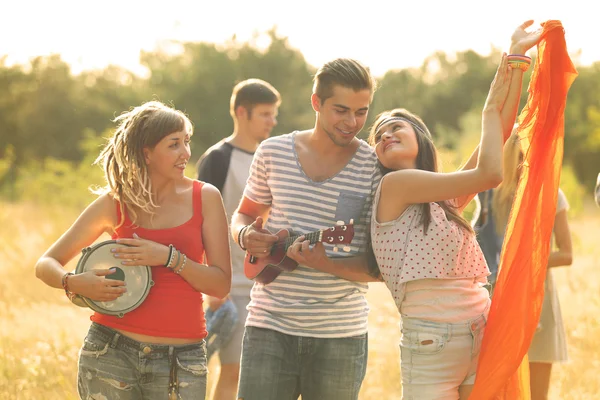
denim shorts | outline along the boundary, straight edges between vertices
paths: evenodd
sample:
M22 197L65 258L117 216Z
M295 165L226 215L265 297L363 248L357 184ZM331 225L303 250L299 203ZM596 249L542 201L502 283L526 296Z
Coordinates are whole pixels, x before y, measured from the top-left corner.
M207 381L206 350L204 341L187 345L162 345L140 342L127 337L110 328L96 323L92 323L80 352L78 367L78 390L80 398L85 400L99 398L127 400L137 399L164 400L174 395L176 399L205 399Z
M288 335L277 331L250 326L246 328L243 341L238 399L243 400L296 400L302 394L302 400L356 400L366 372L368 349L368 341L367 334L345 338L318 338Z
M486 324L487 310L484 314L474 319L460 323L442 323L408 318L402 319L402 334L400 347L403 397L404 400L455 400L459 398L459 386L464 385L470 385L474 384L479 354Z

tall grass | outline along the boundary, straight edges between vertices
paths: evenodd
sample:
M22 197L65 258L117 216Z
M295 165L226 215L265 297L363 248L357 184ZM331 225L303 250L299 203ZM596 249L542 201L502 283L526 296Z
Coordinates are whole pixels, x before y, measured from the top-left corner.
M79 165L50 159L31 166L25 178L14 184L13 193L18 193L19 203L0 202L0 400L76 399L76 367L78 350L89 325L90 310L76 307L67 300L61 290L51 289L35 278L33 268L38 257L64 232L93 197L87 190L88 184L103 185L100 168L90 166L94 157L88 156ZM550 399L594 399L600 392L600 346L596 338L600 336L600 321L597 317L600 307L600 247L596 244L600 225L600 212L594 205L583 200L586 195L569 169L564 168L561 185L572 205L571 221L575 247L575 260L572 268L555 269L567 332L571 362L554 367ZM400 337L398 313L387 289L383 284L371 284L368 297L372 312L369 317L369 362L360 397L366 400L399 399L401 391L398 342ZM467 152L456 151L459 156L446 152L442 154L448 164L444 170L448 171L466 159ZM91 154L97 152L97 142L90 140L84 142ZM187 176L194 176L193 166L189 166ZM219 367L214 360L210 365L213 371ZM74 269L76 259L67 268Z
M71 305L60 290L48 288L34 277L33 265L38 257L70 224L78 212L42 209L30 204L4 204L0 205L0 357L0 400L76 399L76 367L78 350L89 324L90 311ZM595 399L600 391L600 345L597 339L600 335L600 321L597 317L600 306L600 247L596 244L600 226L600 211L589 203L580 216L571 222L575 245L575 259L572 268L560 268L553 271L557 279L569 346L570 362L554 366L550 399L572 400ZM397 312L387 289L383 284L371 284L368 296L370 305L369 356L368 368L360 398L367 400L399 399L401 392L398 343L400 337ZM211 363L213 370L219 366L215 363Z

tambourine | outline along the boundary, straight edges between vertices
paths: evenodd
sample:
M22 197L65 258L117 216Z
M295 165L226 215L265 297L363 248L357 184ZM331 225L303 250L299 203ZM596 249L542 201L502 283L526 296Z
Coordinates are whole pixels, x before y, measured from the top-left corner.
M124 244L119 244L114 240L110 240L101 242L89 247L82 249L82 255L76 266L75 273L77 274L99 269L105 269L116 268L115 272L104 277L107 279L115 279L125 281L127 286L127 291L115 300L109 301L96 301L76 294L72 299L73 303L81 307L87 307L99 313L121 317L140 306L146 298L151 288L154 284L152 279L151 268L148 266L128 266L114 265L119 262L114 256L110 249L125 246Z

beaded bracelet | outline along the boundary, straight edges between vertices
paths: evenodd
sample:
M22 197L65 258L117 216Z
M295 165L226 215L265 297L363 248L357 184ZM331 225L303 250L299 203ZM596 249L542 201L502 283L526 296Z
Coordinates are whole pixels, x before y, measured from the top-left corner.
M68 299L71 300L76 295L68 289L68 278L74 274L70 272L68 272L64 274L61 280L62 286Z
M176 269L179 264L181 257L182 253L178 250L176 250L177 256L177 258L171 269L174 270Z
M163 265L166 267L168 267L171 261L171 259L173 252L173 248L174 248L172 244L169 244L169 254L167 260L167 262Z
M183 261L180 267L175 271L178 275L182 272L185 267L187 259L187 257L184 253L183 255Z

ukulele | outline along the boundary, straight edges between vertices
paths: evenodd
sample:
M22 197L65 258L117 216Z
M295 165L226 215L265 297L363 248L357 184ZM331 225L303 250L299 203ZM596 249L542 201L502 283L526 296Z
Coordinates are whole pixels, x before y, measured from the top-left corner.
M251 279L263 284L271 283L280 273L284 271L291 272L297 267L298 263L292 259L286 256L286 252L298 237L303 236L312 244L320 242L331 244L350 244L354 236L353 219L347 225L342 221L338 221L336 226L321 230L314 231L303 235L298 235L290 236L290 231L285 229L279 231L276 234L280 239L273 244L267 257L257 258L247 253L245 258L244 267L244 271L247 278ZM344 246L342 249L346 252L350 251L350 247ZM336 245L332 251L337 252L338 249Z

